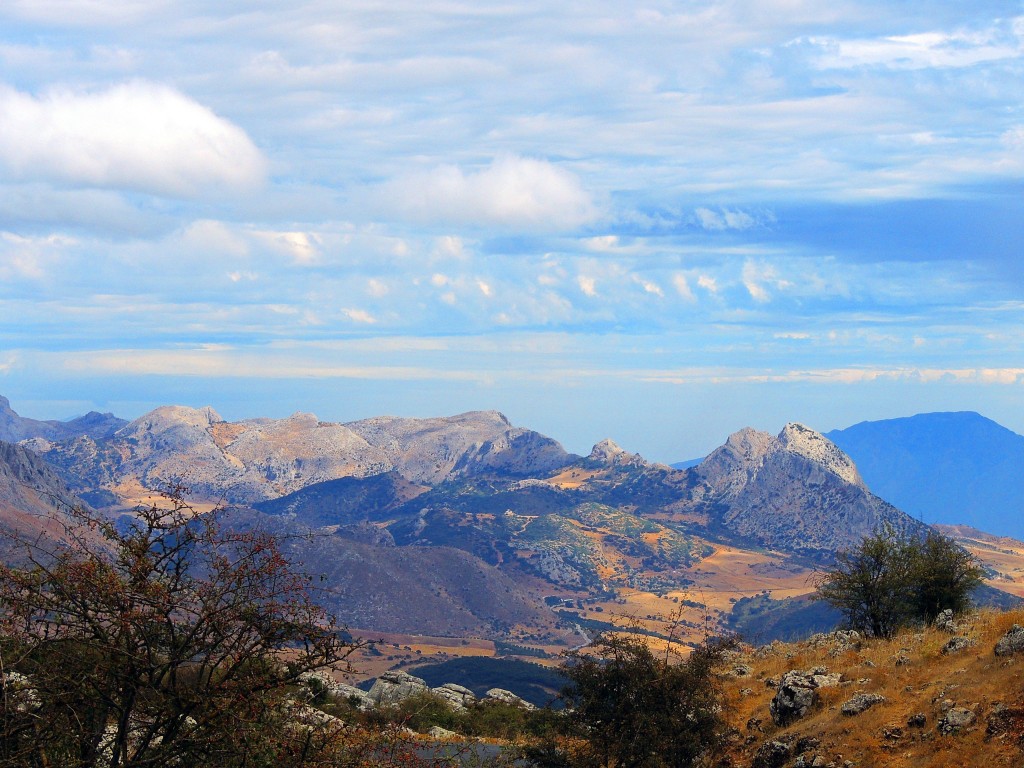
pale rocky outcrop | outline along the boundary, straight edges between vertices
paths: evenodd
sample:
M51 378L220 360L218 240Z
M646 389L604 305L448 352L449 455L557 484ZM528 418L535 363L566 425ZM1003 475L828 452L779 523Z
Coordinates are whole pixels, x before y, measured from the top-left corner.
M509 704L530 710L536 709L535 705L530 703L508 690L499 688L491 688L486 693L485 699Z
M437 726L433 726L428 730L427 735L433 739L441 741L457 740L462 738L459 733Z
M958 653L974 645L974 642L969 638L962 636L954 636L947 641L942 647L940 652L945 655Z
M790 423L776 436L750 429L743 429L729 437L725 444L707 457L694 471L707 487L706 498L720 510L717 522L735 534L754 539L764 545L783 549L833 552L856 545L866 536L887 525L902 530L920 527L919 523L869 492L851 459L822 435L800 424Z
M476 697L471 690L455 683L447 683L439 687L432 689L432 693L436 696L442 699L451 707L456 710L462 710L470 706L476 702Z
M952 609L945 609L939 613L934 622L934 626L940 630L955 633L958 631L958 626L955 621L954 617L954 613Z
M374 683L369 692L368 696L378 706L386 707L395 705L408 698L424 693L429 693L430 689L424 680L402 671L391 670L381 675Z
M331 676L323 672L311 671L300 675L299 680L307 689L311 698L322 696L336 702L349 701L362 710L372 709L376 703L368 693L356 687L335 681Z

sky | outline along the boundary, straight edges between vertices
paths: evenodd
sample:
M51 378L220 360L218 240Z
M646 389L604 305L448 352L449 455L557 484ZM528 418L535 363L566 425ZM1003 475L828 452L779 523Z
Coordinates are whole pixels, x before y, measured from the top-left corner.
M974 410L1024 433L1024 2L731 0L622 2L268 0L7 0L0 5L0 391L23 416L66 419L93 409L132 419L161 404L211 405L228 420L314 411L322 420L347 421L378 415L433 416L493 408L581 453L606 436L654 461L678 461L704 455L744 425L774 431L793 420L823 431L863 421L944 410Z

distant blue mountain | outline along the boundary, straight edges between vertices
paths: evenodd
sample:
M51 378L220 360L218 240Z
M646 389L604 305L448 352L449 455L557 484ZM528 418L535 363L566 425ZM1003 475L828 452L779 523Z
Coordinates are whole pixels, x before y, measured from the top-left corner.
M702 462L705 457L700 458L687 460L671 464L670 467L677 469L687 469L696 466Z
M1024 437L975 412L943 412L857 424L848 428L827 433L827 437L852 458L870 490L892 504L927 523L966 524L990 533L1024 539Z

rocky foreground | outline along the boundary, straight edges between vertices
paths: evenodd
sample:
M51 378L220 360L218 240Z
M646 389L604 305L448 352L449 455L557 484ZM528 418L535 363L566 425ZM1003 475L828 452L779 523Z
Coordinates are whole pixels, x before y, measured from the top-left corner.
M759 768L819 768L960 766L1021 766L1024 759L1024 611L1002 612L987 611L958 619L946 612L931 628L905 632L890 640L868 639L853 631L837 631L792 644L777 643L730 653L720 679L724 715L728 726L726 750L710 759L711 765ZM341 702L362 711L400 706L403 701L431 697L453 713L491 703L531 708L508 691L493 689L480 701L467 688L451 683L432 689L421 679L404 672L388 672L367 691L345 686L324 675L306 676L307 697L320 702ZM458 741L464 736L421 720L419 738Z
M728 752L723 764L761 768L832 768L866 766L1021 766L1024 760L1024 612L983 612L957 621L943 615L934 628L904 632L892 640L866 639L851 631L817 635L799 644L774 643L735 657L726 671L725 710L732 727Z

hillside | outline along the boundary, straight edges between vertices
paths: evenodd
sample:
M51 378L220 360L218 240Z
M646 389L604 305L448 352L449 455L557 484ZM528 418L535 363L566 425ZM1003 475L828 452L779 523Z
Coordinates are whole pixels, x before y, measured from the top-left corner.
M792 646L778 643L734 657L724 683L724 710L733 734L727 753L732 766L824 765L899 768L939 768L954 764L964 766L1019 766L1024 763L1024 659L1021 655L995 656L994 647L1014 624L1024 624L1024 610L1004 613L983 612L961 621L954 632L934 628L904 632L890 641L856 639L839 635L822 635ZM769 707L783 676L792 670L816 672L825 686L813 690L814 700L806 714L780 726L774 721ZM861 693L884 698L860 714L845 714L843 706ZM944 650L953 638L960 638L961 650ZM838 684L828 684L824 675L840 675Z
M69 490L49 465L34 453L20 446L0 441L0 558L21 557L23 548L18 542L35 541L44 533L51 541L59 541L65 538L66 510L80 501Z
M920 414L912 417L862 423L825 435L853 459L867 484L882 498L929 524L967 525L996 534L1024 538L1024 438L975 412Z

